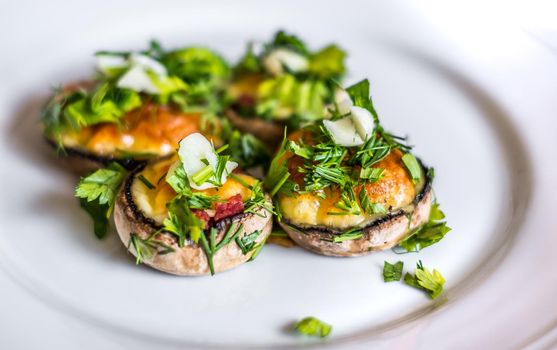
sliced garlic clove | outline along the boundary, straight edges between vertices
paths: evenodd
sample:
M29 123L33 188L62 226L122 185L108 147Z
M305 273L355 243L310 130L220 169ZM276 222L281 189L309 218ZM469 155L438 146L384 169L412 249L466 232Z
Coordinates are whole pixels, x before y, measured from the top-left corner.
M101 71L105 73L109 73L111 69L119 69L126 68L129 64L127 59L121 56L116 55L104 54L96 55L97 63L97 68Z
M233 161L227 161L225 168L225 170L222 175L221 179L221 183L223 184L226 182L228 175L232 173L234 169L235 169L238 167L238 163Z
M139 66L145 70L149 70L156 74L157 76L162 77L167 75L167 71L164 65L158 61L146 55L140 54L132 54L129 59L131 66Z
M125 73L120 77L117 83L117 87L130 89L139 92L144 92L155 95L160 93L159 89L153 82L151 78L145 71L142 67L138 66L134 66Z
M354 106L350 108L352 121L355 128L358 134L364 141L371 137L373 133L374 128L373 119L371 113L367 109L360 107Z
M181 140L179 146L178 154L188 177L190 185L193 189L200 190L216 187L216 186L210 183L206 182L199 185L193 181L192 177L200 171L204 169L207 165L201 160L206 160L213 169L215 169L217 164L217 156L212 144L200 133L193 133Z
M283 66L287 67L289 71L295 72L299 72L307 70L309 65L308 59L302 55L287 49L280 48L273 51L268 55L264 58L263 63L266 69L273 75L277 76L284 73Z
M348 147L358 146L363 144L364 142L358 133L355 127L351 117L348 117L334 121L328 120L323 120L324 125L331 135L335 143L341 146Z
M346 114L350 113L353 102L350 96L346 91L347 90L341 89L340 88L335 90L335 102L337 106L338 110L341 115L346 115Z

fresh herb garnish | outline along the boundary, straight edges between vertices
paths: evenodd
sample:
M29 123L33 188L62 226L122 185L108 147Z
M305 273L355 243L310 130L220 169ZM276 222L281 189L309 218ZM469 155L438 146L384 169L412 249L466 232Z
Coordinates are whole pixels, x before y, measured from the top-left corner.
M290 188L293 186L284 186L288 180L290 176L290 174L286 165L286 159L285 159L287 148L286 128L284 134L284 138L278 152L277 153L271 162L269 170L266 178L264 182L265 187L269 192L272 197L280 191L285 192L283 188Z
M419 163L415 157L411 153L407 153L402 156L402 161L408 170L412 179L414 183L416 183L420 181L422 176L422 169Z
M434 203L431 208L428 222L422 226L417 228L405 239L398 245L408 252L417 252L440 241L451 229L443 219L446 217L440 209L438 203Z
M361 215L360 207L356 199L355 194L352 187L350 187L343 191L339 200L334 206L337 208L343 210L340 212L329 212L328 215Z
M358 228L354 228L342 233L334 236L332 241L335 243L340 243L345 241L358 239L362 237L363 237L363 233L362 229Z
M136 264L142 263L145 259L149 260L156 255L164 255L169 253L174 252L174 249L159 240L155 239L156 236L160 234L160 231L156 231L144 240L137 234L133 232L130 235L130 239L128 243L128 251L132 245L136 253Z
M168 217L163 221L164 230L170 232L178 237L178 246L183 247L186 239L191 239L196 244L203 235L203 231L205 227L205 223L196 216L191 210L189 206L188 199L184 197L177 196L167 204L168 212Z
M369 195L365 187L362 187L359 194L360 204L365 213L370 215L375 214L386 214L387 210L383 204L379 203L374 203L369 199Z
M262 165L267 168L270 158L270 153L268 149L261 141L251 134L243 134L236 130L230 132L229 136L224 136L229 146L229 153L232 159L238 163L240 167L246 169L258 165Z
M208 240L204 233L200 237L199 243L206 255L211 275L215 274L213 259L216 252L229 243L234 240L243 232L244 229L243 224L232 223L224 235L221 241L217 243L217 236L218 230L214 227L210 229L209 234L209 240Z
M403 263L402 261L399 261L394 264L392 264L386 261L384 261L383 275L384 281L385 282L400 281L401 277L402 277Z
M152 189L156 188L146 177L141 174L138 177L138 178L148 189Z
M75 190L75 196L80 198L81 207L88 212L94 222L94 231L96 236L100 239L106 235L108 227L109 219L113 209L118 191L128 172L119 164L114 162L104 169L100 169L89 175L82 178Z
M268 214L264 213L260 213L258 212L260 208L264 208L271 213L274 213L274 209L272 203L268 203L265 196L265 192L263 190L261 181L257 181L250 186L247 186L251 191L250 197L246 201L244 204L244 213L252 213L264 217ZM235 179L242 180L236 176Z
M212 167L213 166L207 165L206 166L192 176L192 179L195 184L200 185L208 181L210 178L214 177L214 171Z
M261 233L261 230L257 230L249 234L245 235L241 237L237 237L236 236L235 241L240 248L243 254L245 255L249 253L253 250L255 249L257 243L256 242L257 239Z
M429 295L431 299L434 299L440 295L443 290L443 286L445 282L445 280L441 273L435 269L431 272L426 267L425 269L420 259L415 270L415 275L408 273L404 276L404 282L407 284L416 288L424 290Z
M295 328L297 332L304 335L313 336L317 336L322 338L326 337L330 334L332 330L332 326L314 317L306 317L302 319L295 324Z
M369 182L376 182L383 178L385 171L385 169L379 168L361 168L359 176L360 179L366 180Z

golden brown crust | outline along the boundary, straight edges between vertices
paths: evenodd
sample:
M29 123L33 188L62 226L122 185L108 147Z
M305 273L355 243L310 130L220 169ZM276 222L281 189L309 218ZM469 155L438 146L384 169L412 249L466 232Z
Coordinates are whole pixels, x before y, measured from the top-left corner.
M173 252L166 254L156 254L150 258L144 259L144 263L158 270L172 274L188 276L203 275L209 274L209 266L205 253L200 246L191 241L187 240L183 247L179 247L176 238L172 235L164 232L156 236L156 240L172 248ZM136 234L144 240L159 229L154 221L144 216L137 208L133 202L132 196L126 193L126 186L124 186L118 195L114 211L114 215L117 231L124 245L129 246L131 232ZM255 243L263 243L271 233L272 227L272 214L265 209L259 208L256 214L240 214L220 221L215 225L218 230L217 243L221 240L228 229L234 223L244 225L239 238L259 230L261 231ZM248 253L244 255L236 243L233 241L223 247L214 255L213 260L215 272L221 272L237 266L249 260L254 251ZM132 254L136 255L135 250L130 245L129 249ZM266 196L268 203L270 203L270 197ZM133 172L130 176L134 176Z

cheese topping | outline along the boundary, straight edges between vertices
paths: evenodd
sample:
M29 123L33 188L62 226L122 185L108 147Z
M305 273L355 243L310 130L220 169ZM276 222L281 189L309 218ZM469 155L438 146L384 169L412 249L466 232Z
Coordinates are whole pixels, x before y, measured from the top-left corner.
M365 226L381 216L376 214L372 215L363 213L359 215L353 215L347 214L337 215L343 211L335 207L340 198L340 189L325 189L326 199L321 198L311 193L302 194L291 197L279 194L278 201L284 217L294 224L301 226L324 226L342 229ZM403 209L411 205L415 197L423 188L423 184L414 185L404 165L401 160L402 154L399 150L393 150L386 158L374 165L374 167L385 169L384 177L377 182L356 186L354 190L357 199L362 186L365 186L370 202L383 204L389 210Z
M133 153L162 156L167 155L174 151L179 141L188 135L197 132L201 132L201 115L197 113L183 113L174 111L166 107L151 105L146 105L129 113L125 116L121 125L110 123L104 123L86 127L75 133L64 133L63 138L63 144L69 147L80 148L98 155L106 156ZM212 136L212 140L217 147L222 144L220 138ZM219 134L214 132L210 134Z
M172 188L163 178L172 164L176 162L176 156L171 158L153 163L147 167L137 175L132 185L131 190L134 201L140 210L147 216L155 220L158 224L162 224L168 214L166 206L177 194ZM196 193L202 193L211 196L217 196L222 200L226 200L240 193L244 202L251 196L251 190L233 178L229 178L221 187L202 190L192 190ZM249 185L254 184L257 180L249 175L241 174L234 174ZM141 181L137 179L141 174L156 187L154 189L150 189Z

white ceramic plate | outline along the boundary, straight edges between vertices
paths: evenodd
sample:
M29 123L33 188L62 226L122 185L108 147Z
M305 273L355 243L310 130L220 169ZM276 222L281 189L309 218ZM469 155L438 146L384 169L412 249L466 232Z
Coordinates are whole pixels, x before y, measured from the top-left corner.
M557 304L548 292L556 292L555 275L547 260L557 240L555 215L546 215L547 208L555 209L555 189L547 186L556 166L548 164L541 168L537 152L545 148L555 163L555 141L546 137L555 123L543 115L551 105L538 105L528 118L520 118L510 98L495 100L496 79L491 79L491 90L457 61L440 53L445 46L419 47L401 37L429 38L427 30L412 21L418 12L354 3L314 8L309 2L293 6L277 2L211 3L200 6L172 2L163 7L132 2L82 9L70 2L49 7L35 3L30 12L21 6L4 13L3 32L13 24L17 29L3 47L10 48L2 72L0 104L2 141L0 148L4 200L0 201L0 275L7 288L2 303L0 344L33 348L46 343L70 348L169 347L283 347L325 345L444 348L481 345L523 346L527 344L551 344ZM398 134L408 134L417 154L436 169L435 191L453 231L440 243L417 254L397 255L390 251L349 259L321 257L297 248L266 247L256 261L213 277L180 279L135 264L115 234L100 242L92 235L89 219L79 208L72 192L77 179L52 165L52 157L42 141L36 121L49 86L85 77L92 71L92 52L99 49L143 48L149 38L157 37L166 46L205 44L222 51L227 57L237 59L248 39L264 39L283 26L300 34L313 48L335 40L349 52L350 82L370 77L374 102L386 127ZM420 258L426 266L440 270L447 280L444 296L433 302L419 291L399 283L384 283L381 276L383 261L404 260L406 270L412 270ZM325 341L298 337L290 329L293 321L312 314L334 325L333 334ZM403 20L409 27L393 29L388 18ZM348 15L338 12L358 6L363 13ZM518 317L529 323L512 335ZM33 19L33 13L41 13L45 33ZM541 316L534 310L543 303L547 312ZM537 98L530 89L520 98ZM520 296L539 296L537 303ZM31 18L16 17L26 12ZM543 226L548 232L533 231ZM31 332L41 337L22 336Z

